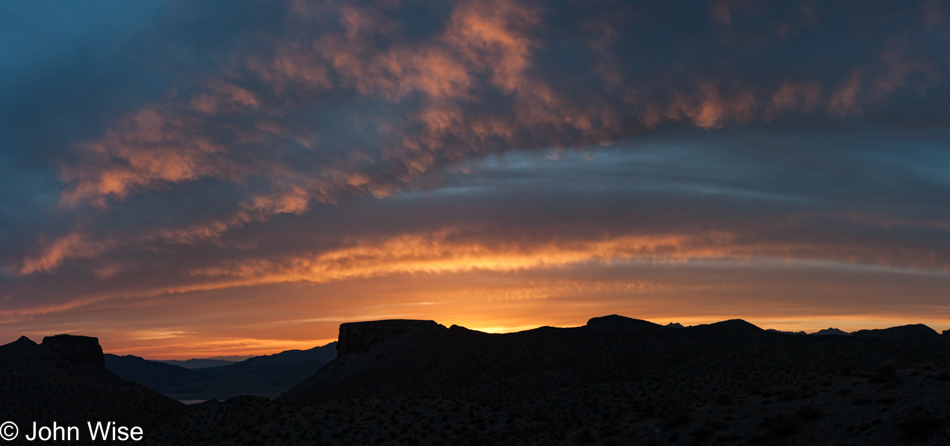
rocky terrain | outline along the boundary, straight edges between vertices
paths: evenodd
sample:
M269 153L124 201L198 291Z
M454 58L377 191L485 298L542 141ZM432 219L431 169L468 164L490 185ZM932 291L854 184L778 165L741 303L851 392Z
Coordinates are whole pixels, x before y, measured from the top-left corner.
M194 443L225 444L615 444L947 444L950 412L950 345L944 336L920 325L859 332L852 335L805 336L768 332L740 320L681 329L615 316L592 319L586 326L566 329L546 327L514 334L494 335L422 321L381 321L341 325L338 359L277 400L245 398L204 405L152 440L156 444Z
M25 337L0 347L0 422L13 421L19 425L22 433L34 422L49 423L55 421L61 425L84 425L88 421L110 421L142 427L147 434L155 433L158 426L169 422L186 413L186 407L178 402L154 392L141 385L122 380L104 368L104 356L96 338L60 335L45 338L40 345ZM8 444L25 444L21 441Z
M591 319L583 328L541 328L513 334L487 334L455 326L446 328L431 321L376 321L341 325L337 359L277 399L246 396L188 406L169 406L168 415L151 416L159 426L147 432L146 445L218 444L223 445L291 444L496 445L757 444L946 444L950 438L950 341L924 325L841 334L832 330L820 337L766 331L740 320L693 327L662 326L617 315ZM69 357L45 348L33 352L35 364L55 364ZM0 354L26 345L22 340L0 348ZM53 397L44 403L53 407L63 404ZM120 381L117 388L138 388ZM55 353L60 359L42 359Z
M397 396L477 398L503 402L543 395L554 390L577 385L652 380L671 376L692 375L698 371L713 375L754 372L835 373L843 369L869 370L886 361L896 361L904 367L924 359L950 361L950 345L931 329L929 334L901 328L863 332L850 336L796 336L764 331L747 322L735 320L683 329L672 329L644 321L615 316L591 319L586 326L573 328L545 327L513 334L488 334L455 326L446 328L429 321L402 321L404 334L395 337L390 328L393 321L343 324L338 359L282 397L291 402L311 402L344 397L382 397ZM362 341L355 344L347 340L354 332Z

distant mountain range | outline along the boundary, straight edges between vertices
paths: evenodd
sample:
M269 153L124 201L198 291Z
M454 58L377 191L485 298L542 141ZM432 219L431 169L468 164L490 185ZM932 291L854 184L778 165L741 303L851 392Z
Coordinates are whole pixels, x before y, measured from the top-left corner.
M585 326L568 328L545 327L516 333L491 334L419 320L390 320L342 324L339 331L338 358L274 401L232 400L217 407L202 408L184 422L174 424L158 442L166 445L195 438L202 441L246 434L254 424L253 439L269 445L288 441L303 444L729 444L926 444L932 437L938 445L950 411L942 396L950 390L950 336L914 325L878 330L863 330L847 336L829 328L826 335L799 335L763 330L740 319L690 327L666 326L615 315L590 319ZM286 431L288 437L272 441ZM280 426L296 426L289 432Z
M158 392L180 400L196 400L225 399L239 395L249 395L275 397L311 376L321 367L336 358L336 342L306 350L290 350L272 355L258 356L238 362L204 359L185 360L191 367L186 367L170 364L166 361L153 361L134 356L105 355L105 367L121 378L144 385ZM209 366L220 362L225 364Z
M770 332L794 335L834 335L849 336L853 335L869 337L890 338L936 338L942 336L946 339L950 339L950 330L947 330L940 334L926 325L920 324L915 324L888 328L884 329L868 329L855 332L848 332L835 328L831 327L812 333L808 333L804 331L795 332L772 329L765 329ZM674 328L686 328L678 323L670 323L665 327Z
M765 444L925 444L950 421L950 409L943 398L950 390L950 335L919 324L847 334L831 328L806 336L763 330L740 319L690 327L666 326L615 315L590 319L585 326L568 328L543 327L516 333L492 334L420 320L389 320L341 324L338 342L304 351L294 350L216 367L191 369L132 356L103 355L96 338L62 335L45 338L40 345L24 337L0 348L0 420L14 420L24 429L32 421L80 424L90 420L109 420L146 427L148 445L230 444L650 444L699 444L746 439ZM188 407L160 393L179 399L228 399Z
M249 356L239 359L200 358L196 358L185 360L167 360L155 361L167 364L182 367L188 369L196 369L223 366L233 364L250 358Z
M817 332L811 334L814 335L837 335L848 336L852 334L836 328L830 327L829 328L820 330Z

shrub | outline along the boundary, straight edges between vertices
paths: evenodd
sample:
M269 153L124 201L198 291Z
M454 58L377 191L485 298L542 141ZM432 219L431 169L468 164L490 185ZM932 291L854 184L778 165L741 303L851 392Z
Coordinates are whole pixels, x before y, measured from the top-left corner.
M743 387L743 392L748 395L758 395L762 394L764 386L761 382L757 381L748 381Z
M724 392L720 392L715 395L714 401L717 405L724 406L732 405L734 401L732 395Z
M661 421L662 424L667 427L685 425L687 424L692 420L689 408L682 404L674 402L667 405L662 411L663 417Z
M912 410L898 422L898 428L905 436L915 439L924 439L928 437L938 430L943 423L943 419L937 417L931 413L925 411L919 407Z
M577 435L577 440L583 444L588 444L590 443L595 439L589 427L584 427Z
M804 405L798 409L796 415L802 419L808 421L815 421L821 418L823 414L822 408L816 406L810 405Z
M878 383L892 381L897 379L897 365L892 361L888 361L880 364L875 372L870 379L870 381Z
M776 418L769 423L769 433L774 437L787 437L799 432L800 426L794 416L787 416L777 415Z

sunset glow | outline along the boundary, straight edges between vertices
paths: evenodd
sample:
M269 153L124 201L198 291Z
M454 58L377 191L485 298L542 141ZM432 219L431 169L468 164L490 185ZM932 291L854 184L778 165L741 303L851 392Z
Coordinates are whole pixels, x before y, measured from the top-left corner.
M97 336L106 352L160 359L266 354L332 343L342 322L393 318L424 319L495 333L549 326L580 326L592 317L615 314L661 323L701 324L737 318L782 331L853 330L923 323L939 331L950 328L950 113L946 99L950 74L950 7L934 1L905 4L715 1L668 3L500 0L431 2L253 1L201 3L175 1L109 2L89 11L70 4L55 12L28 3L1 6L0 94L0 343L63 333Z

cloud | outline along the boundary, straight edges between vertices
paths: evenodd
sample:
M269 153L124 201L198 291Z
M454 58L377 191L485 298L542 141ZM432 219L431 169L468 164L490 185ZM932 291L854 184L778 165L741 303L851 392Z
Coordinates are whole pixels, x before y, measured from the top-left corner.
M458 231L445 230L434 234L405 235L383 240L359 240L351 247L313 255L226 262L219 266L190 272L200 277L237 279L248 280L252 284L305 281L318 283L401 273L424 273L429 274L452 273L476 270L507 272L538 268L549 268L596 261L607 263L632 259L679 260L719 257L723 255L715 240L729 236L716 234L700 236L671 235L665 236L624 237L600 241L582 241L571 243L548 243L537 246L527 246L495 240L490 245L476 241L453 243L446 239L459 235Z
M722 232L711 232L703 234L671 234L627 235L599 240L570 240L526 242L464 240L463 231L448 230L433 234L405 235L383 240L358 240L350 247L317 254L223 262L217 266L191 271L192 275L211 279L225 287L295 282L321 283L399 274L449 274L471 271L516 272L528 270L577 266L588 263L612 264L618 262L674 263L730 261L753 264L810 261L891 267L904 265L950 272L950 259L919 258L910 252L890 252L858 246L810 245L806 243L782 244L757 240L743 240L739 235ZM461 235L462 241L451 241Z
M28 275L37 272L50 272L67 260L73 258L89 258L101 253L108 248L109 242L97 241L90 240L87 235L77 232L72 232L43 244L38 255L23 259L22 265L19 269L19 274Z
M239 4L174 2L134 9L134 26L99 10L92 21L50 16L69 38L38 44L36 59L8 49L25 74L1 74L0 126L10 148L0 155L3 271L0 288L8 319L75 311L119 298L170 300L172 295L306 283L329 287L388 278L480 275L523 277L548 271L610 270L620 264L735 265L739 268L778 264L943 275L950 255L945 248L947 221L945 76L950 28L934 18L944 13L938 3L689 1L681 4L512 0L419 2L243 1ZM166 322L157 332L177 333L181 327Z
M427 8L415 5L294 2L285 19L286 31L272 36L260 48L235 48L218 75L208 76L197 89L175 93L124 118L101 139L79 144L80 163L61 166L61 177L68 185L61 198L66 207L86 203L101 207L129 196L210 177L239 184L251 177L266 177L274 189L304 191L320 202L331 202L345 195L371 193L381 197L449 164L494 151L583 144L626 138L669 122L686 122L706 130L755 121L774 121L789 113L822 113L843 116L861 112L866 105L885 100L912 84L919 95L940 84L943 61L924 51L908 59L911 43L899 34L864 52L872 57L835 60L844 68L802 75L797 67L778 77L762 78L762 68L742 59L725 72L715 64L686 69L665 65L653 71L634 70L633 59L619 57L625 51L643 51L639 32L618 32L616 24L569 3L554 5L512 0L488 2L459 1L448 4L449 13L435 16L427 26L435 30L425 39L414 38L407 30L420 24L401 21L400 14ZM761 49L736 48L728 36L705 42L707 50L726 58L730 51L801 50L807 31L819 36L826 31L813 18L801 21L798 41L788 34L782 41L761 43ZM578 12L586 55L561 42L547 23ZM343 127L330 127L302 118L324 107L342 108ZM733 11L752 8L743 2L719 2L711 10L716 21L732 26ZM596 69L574 77L552 75L588 59ZM638 13L642 19L665 12L618 6L618 18ZM819 14L809 2L786 14ZM364 135L352 134L346 124L360 119ZM759 6L756 14L768 16L770 6ZM384 115L368 110L387 103ZM784 64L805 62L790 57Z

